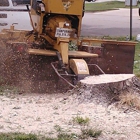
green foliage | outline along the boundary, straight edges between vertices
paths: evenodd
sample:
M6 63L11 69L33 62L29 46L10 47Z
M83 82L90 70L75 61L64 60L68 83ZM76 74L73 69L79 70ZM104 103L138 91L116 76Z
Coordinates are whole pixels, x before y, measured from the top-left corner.
M59 125L55 125L54 128L56 131L56 132L61 133L63 131L61 127Z
M90 119L86 117L87 118L85 118L78 116L74 118L73 117L73 122L78 123L76 124L84 125L89 123Z
M73 134L62 133L60 134L58 134L58 140L73 140L73 138L77 135L75 134L71 133Z
M77 51L78 49L77 44L76 46L76 42L70 41L69 44L69 50L72 51Z
M140 42L136 45L135 50L134 66L134 74L139 77L140 77Z
M33 134L29 134L19 133L0 133L0 140L37 140L37 136Z
M20 92L18 88L13 86L7 85L0 85L0 95L5 95L10 93L17 94Z
M86 3L85 6L85 11L96 12L103 11L114 10L120 8L129 8L129 6L125 6L125 3L120 1L108 1L108 2L94 3ZM135 8L138 6L133 7Z
M58 133L57 137L56 138L46 137L40 137L34 134L30 134L18 133L0 133L0 140L69 140L82 139L87 140L89 137L96 138L101 135L102 130L101 132L101 130L89 129L84 129L80 131L82 132L80 133L82 134L78 135L74 133L69 133L71 134L63 132Z
M50 137L43 139L45 140L56 140L58 139L52 138L48 138Z
M82 129L81 131L82 133L80 137L86 139L84 138L91 137L96 138L100 136L102 132L101 130L97 130L92 128L88 128L86 129Z
M114 35L114 37L107 35L105 36L100 37L100 39L112 40L123 41L130 41L128 40L127 40L126 36L121 36L115 37ZM135 38L137 37L133 36L131 41L135 41L137 39ZM95 36L95 38L96 38L96 37Z

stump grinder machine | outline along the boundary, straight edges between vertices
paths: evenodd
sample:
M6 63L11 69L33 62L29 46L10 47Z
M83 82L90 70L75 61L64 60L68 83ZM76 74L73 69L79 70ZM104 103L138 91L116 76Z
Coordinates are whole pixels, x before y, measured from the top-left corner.
M46 92L50 92L59 89L68 89L75 86L79 80L87 76L96 74L110 73L114 74L123 73L133 73L133 66L135 47L135 42L94 39L85 38L81 39L80 36L82 18L84 15L84 7L85 1L81 0L31 0L31 8L27 7L28 13L29 11L30 20L33 30L31 31L16 30L12 24L10 29L4 29L0 34L1 40L2 38L4 44L7 44L1 50L4 59L3 64L1 70L5 79L4 81L17 85L20 87L24 87L24 89L31 89L33 93L37 91ZM74 49L70 50L73 46L74 43Z

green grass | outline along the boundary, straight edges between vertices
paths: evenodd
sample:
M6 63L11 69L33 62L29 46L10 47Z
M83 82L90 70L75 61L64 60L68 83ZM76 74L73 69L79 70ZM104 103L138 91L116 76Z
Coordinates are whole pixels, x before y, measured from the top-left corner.
M134 74L139 77L140 77L140 43L138 43L135 48L135 53L134 66Z
M81 125L85 125L89 123L90 119L87 117L83 118L83 117L78 116L74 118L73 117L73 122L78 124Z
M6 85L2 84L4 85L0 85L0 95L6 95L10 93L16 94L20 93L20 91L17 87L8 85L4 84Z
M0 140L80 140L78 139L87 140L89 138L96 138L100 136L102 132L101 130L92 129L88 128L90 129L82 129L80 134L79 135L74 133L68 133L64 132L58 133L56 138L50 137L40 136L34 135L36 134L32 134L16 133L0 133Z
M129 6L125 6L125 2L117 1L111 1L107 2L95 3L86 3L85 6L85 11L96 12L103 11L114 10L120 8L129 8ZM137 8L139 6L133 6L133 8Z
M38 140L37 136L33 134L29 134L19 133L0 133L0 140Z
M71 133L73 134L61 133L60 135L59 133L57 137L59 138L56 140L73 140L75 136L76 138L77 136L78 135Z
M99 137L101 135L102 131L100 130L95 129L91 128L86 128L88 129L82 129L81 132L82 132L81 137L84 138L90 137L95 138Z
M16 133L0 133L0 140L86 140L90 138L96 138L96 139L102 134L102 130L100 130L96 128L92 128L87 125L88 126L82 125L81 126L81 122L83 124L87 124L89 122L89 118L77 117L73 120L77 120L75 121L78 122L78 126L79 124L81 128L80 129L80 133L71 133L71 130L63 130L65 129L58 125L56 125L54 126L56 137L47 136L32 134L18 133L14 132ZM51 131L54 132L54 130Z

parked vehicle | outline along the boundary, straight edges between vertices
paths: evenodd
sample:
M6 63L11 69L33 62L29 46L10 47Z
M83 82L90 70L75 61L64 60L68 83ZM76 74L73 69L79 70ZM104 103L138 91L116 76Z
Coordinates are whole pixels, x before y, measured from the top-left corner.
M12 0L14 6L16 6L20 4L30 4L30 0Z
M9 29L12 24L15 25L15 29L26 30L32 30L32 25L31 27L29 15L27 9L25 5L19 6L14 6L12 2L12 0L4 0L4 2L0 2L0 31L4 28ZM22 19L21 17L22 14ZM25 23L27 24L22 24Z

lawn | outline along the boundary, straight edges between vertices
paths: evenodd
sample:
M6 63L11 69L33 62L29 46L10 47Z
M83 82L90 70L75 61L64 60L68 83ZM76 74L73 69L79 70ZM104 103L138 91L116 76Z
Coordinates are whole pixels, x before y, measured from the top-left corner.
M125 2L117 1L111 1L107 2L97 3L92 2L94 3L86 3L85 6L85 11L96 12L103 11L114 10L120 8L131 8L129 6L125 6ZM133 8L138 8L138 6L133 6Z
M135 48L135 54L134 67L134 74L136 74L139 78L140 76L140 43L138 43Z

